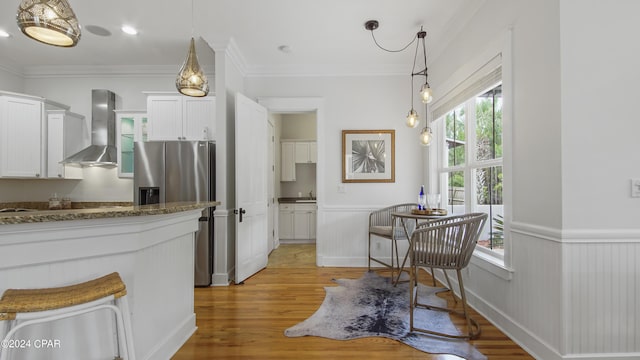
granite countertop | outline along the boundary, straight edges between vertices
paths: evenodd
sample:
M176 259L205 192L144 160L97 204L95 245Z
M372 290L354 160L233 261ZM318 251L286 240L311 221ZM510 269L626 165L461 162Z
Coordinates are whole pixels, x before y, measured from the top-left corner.
M316 203L316 198L314 197L280 197L282 198L278 198L278 202L281 203Z
M76 208L60 210L36 210L20 212L10 212L0 213L0 225L32 223L74 220L79 220L122 217L154 215L167 214L220 205L218 201L211 201L209 202L178 202L137 206L130 205L126 206L116 205L102 205L92 208Z

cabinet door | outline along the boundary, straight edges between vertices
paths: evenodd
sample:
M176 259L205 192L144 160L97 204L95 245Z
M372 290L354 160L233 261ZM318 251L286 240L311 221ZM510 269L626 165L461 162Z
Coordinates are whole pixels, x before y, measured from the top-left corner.
M316 205L314 204L295 204L294 235L295 239L306 240L311 239L315 239L315 235L316 219L315 221Z
M293 210L281 209L279 212L279 238L282 240L294 239L294 214Z
M118 176L121 177L129 178L133 177L133 145L136 140L137 122L139 118L136 114L128 113L123 113L116 116L116 140L118 168Z
M38 178L45 176L46 168L43 141L46 133L43 128L43 105L41 101L20 98L0 97L0 126L1 140L0 147L1 157L0 176L7 177L15 177Z
M310 141L308 150L309 158L309 162L312 163L317 163L317 143L315 142L311 142Z
M305 209L301 211L296 211L294 219L294 239L309 239L309 218L308 213Z
M147 100L148 124L148 140L158 140L162 141L169 140L183 140L183 126L182 122L183 112L182 106L184 105L180 94L175 96L148 96Z
M317 149L316 142L295 142L295 163L317 163Z
M308 212L309 218L309 239L316 239L316 227L317 221L316 216L317 212L318 211L314 210Z
M281 177L280 181L296 181L295 166L295 148L293 142L283 142L281 145Z
M83 179L83 172L81 166L76 164L59 164L63 159L83 149L85 145L83 140L84 117L80 115L66 112L67 111L55 111L49 113L47 117L47 130L48 134L47 139L47 178Z
M309 144L305 142L296 142L295 145L295 162L298 163L308 163L309 161Z
M213 128L215 124L215 97L205 97L203 98L183 98L183 122L182 129L184 140L213 140L214 133Z

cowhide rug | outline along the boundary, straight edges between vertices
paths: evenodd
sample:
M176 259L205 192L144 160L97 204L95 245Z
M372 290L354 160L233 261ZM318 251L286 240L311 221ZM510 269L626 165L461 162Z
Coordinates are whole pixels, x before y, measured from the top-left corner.
M379 336L396 340L422 351L435 354L451 354L470 360L483 360L487 358L466 341L449 339L417 333L409 333L409 302L408 283L401 283L394 287L390 278L380 276L374 272L367 272L359 279L343 279L333 280L340 286L334 287L325 287L326 297L318 310L310 318L284 331L287 337L297 337L310 335L340 340ZM449 313L424 309L416 309L413 322L419 327L442 332L460 333L450 321ZM446 301L434 294L446 290L420 284L418 288L421 302L437 306L446 306Z

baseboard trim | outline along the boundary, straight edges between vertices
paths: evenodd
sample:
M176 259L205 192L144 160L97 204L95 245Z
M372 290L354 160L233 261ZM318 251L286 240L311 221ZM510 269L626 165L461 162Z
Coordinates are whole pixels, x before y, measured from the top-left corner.
M171 358L197 330L195 312L189 316L171 333L153 349L150 352L147 356L143 357L143 359L152 360L166 360Z
M229 286L230 282L230 279L229 274L225 273L220 273L216 274L212 274L212 282L211 286Z

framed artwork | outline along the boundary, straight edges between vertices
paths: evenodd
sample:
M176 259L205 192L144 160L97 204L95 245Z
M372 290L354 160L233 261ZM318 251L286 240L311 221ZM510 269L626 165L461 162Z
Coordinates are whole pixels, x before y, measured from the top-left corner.
M395 130L342 130L342 183L355 182L395 182Z

